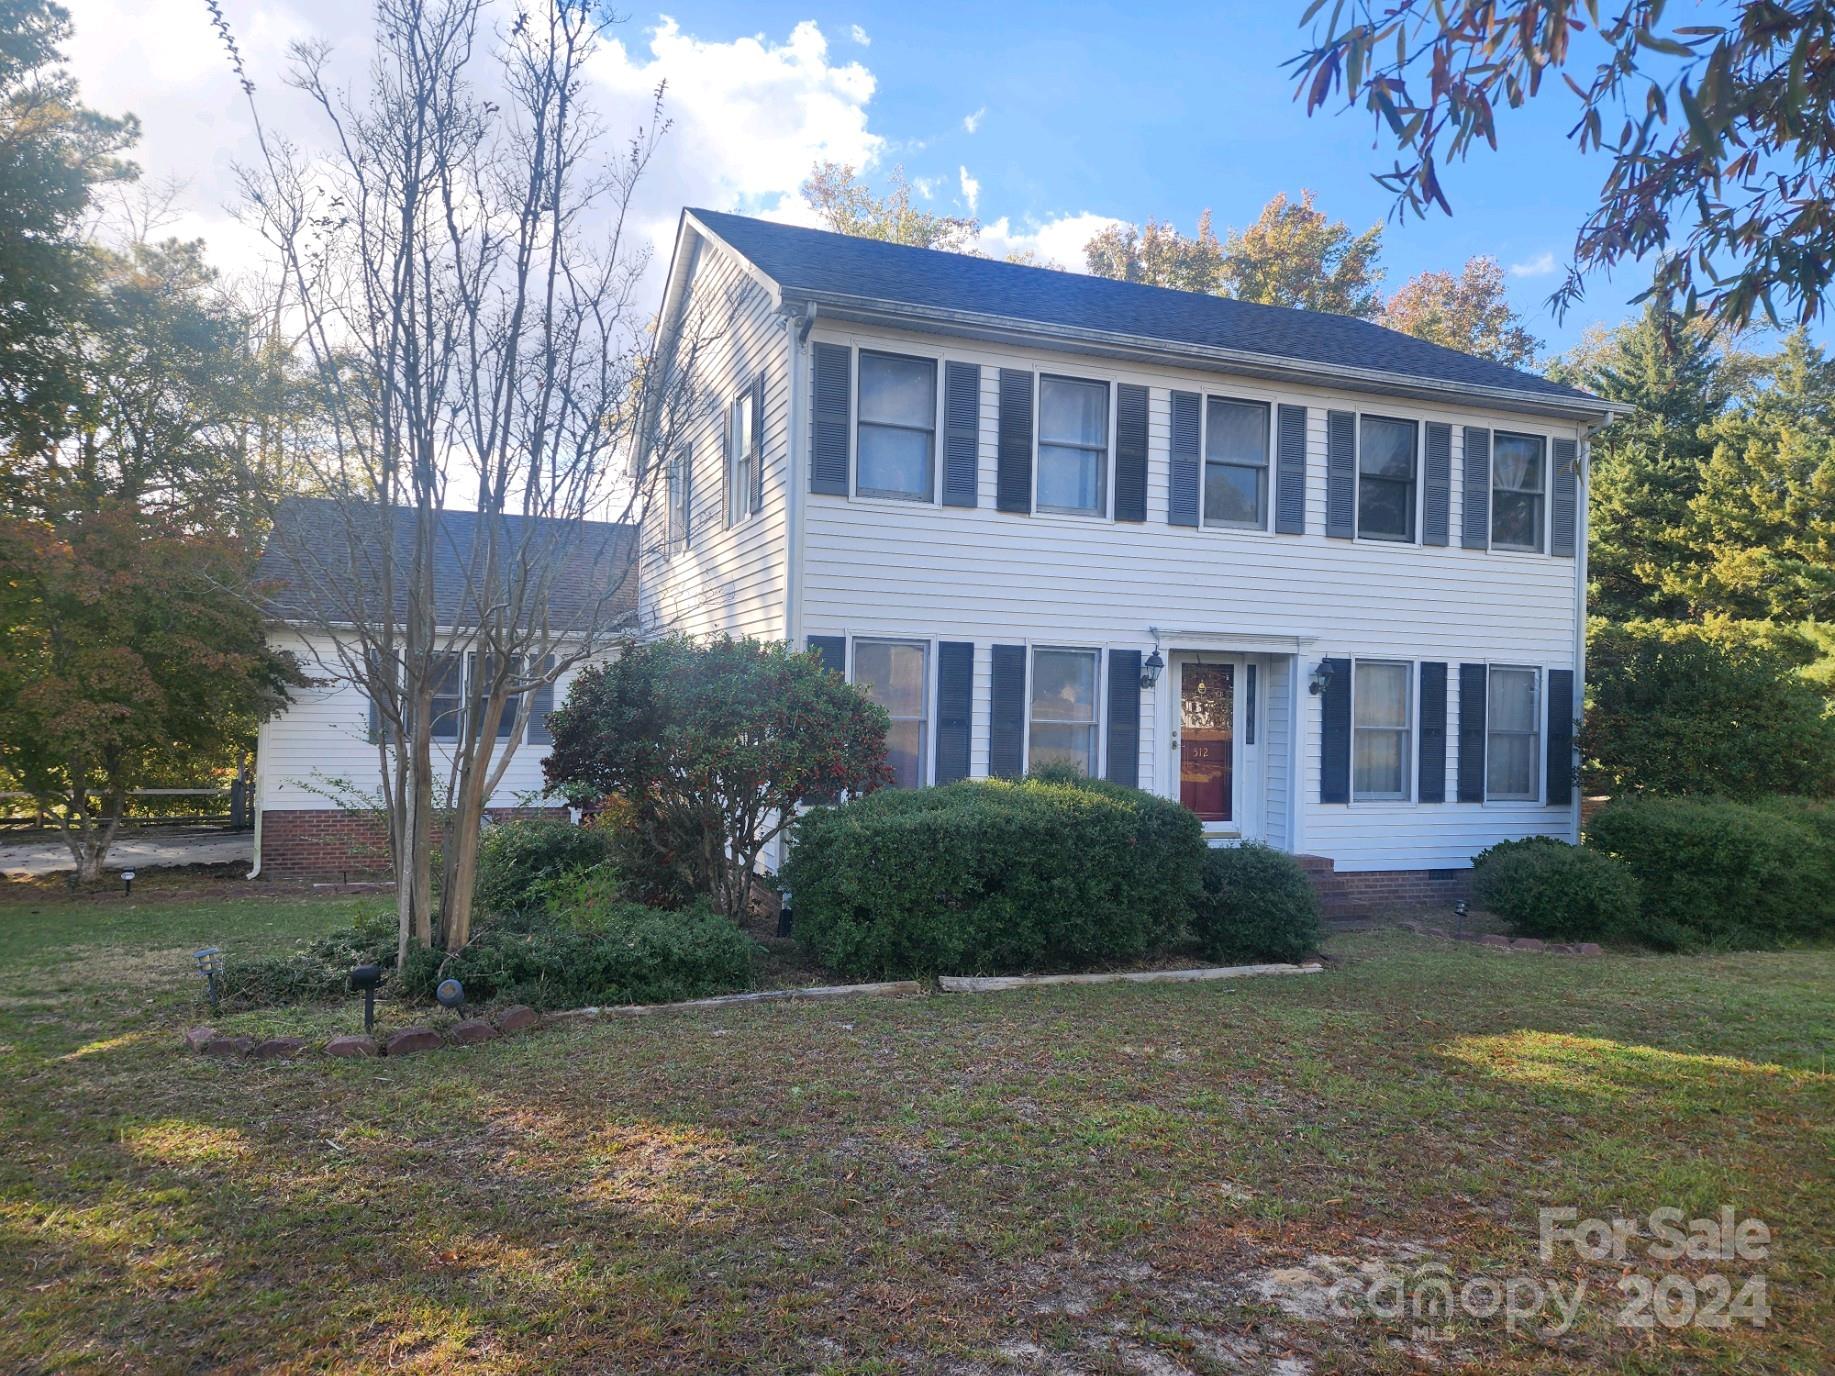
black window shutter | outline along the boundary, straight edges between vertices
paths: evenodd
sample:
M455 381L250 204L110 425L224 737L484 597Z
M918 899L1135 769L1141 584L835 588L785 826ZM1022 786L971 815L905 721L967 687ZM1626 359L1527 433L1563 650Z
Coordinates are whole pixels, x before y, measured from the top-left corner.
M1443 662L1422 662L1419 667L1419 711L1420 715L1417 796L1421 803L1443 803L1446 795L1447 711L1447 664Z
M1353 538L1355 533L1356 454L1355 414L1347 411L1329 411L1327 418L1327 489L1326 536L1334 538Z
M973 507L978 506L978 469L980 434L980 367L974 364L948 361L945 366L945 448L943 505Z
M1118 384L1116 403L1116 437L1115 519L1137 522L1146 520L1148 455L1148 390L1145 386Z
M1196 527L1200 519L1200 396L1195 393L1176 391L1170 394L1169 524Z
M823 667L837 673L845 675L846 669L846 641L844 636L809 636L808 641L808 649L818 652Z
M1027 649L1022 645L993 645L992 650L990 704L990 747L989 770L991 776L1013 778L1023 774L1026 697Z
M1282 403L1278 408L1277 433L1276 506L1275 529L1277 533L1304 534L1307 466L1307 407Z
M810 481L810 492L847 496L850 488L850 404L852 364L851 349L846 346L818 343L813 346L814 374L813 397L813 439Z
M1577 470L1577 443L1571 439L1556 439L1553 446L1553 484L1551 526L1551 553L1556 556L1573 558L1576 553L1578 477Z
M935 752L934 782L942 784L968 777L970 770L974 649L973 642L944 641L938 644L938 727Z
M1451 429L1447 423L1428 422L1425 429L1424 480L1424 503L1422 527L1423 545L1446 546L1450 540Z
M1572 801L1574 785L1573 745L1575 732L1574 675L1573 670L1549 670L1547 677L1547 802L1551 805L1568 805Z
M749 495L749 510L753 513L762 512L764 503L765 433L765 410L766 376L762 371L753 382L753 434L749 437L753 452L752 490Z
M1488 678L1487 666L1482 664L1461 664L1460 669L1458 722L1459 752L1457 768L1457 798L1459 802L1483 802L1485 794L1485 771L1487 691Z
M1462 546L1466 548L1487 549L1489 544L1491 460L1491 432L1485 428L1467 426L1464 432L1464 485L1462 515Z
M373 695L366 695L368 711L367 724L367 739L371 744L380 743L382 735L381 713L378 703Z
M1320 803L1348 803L1350 792L1351 754L1351 662L1347 657L1324 660L1328 678L1322 693L1322 738Z
M1140 758L1141 654L1139 650L1112 649L1109 653L1108 712L1108 753L1106 779L1130 787L1138 787Z
M1001 369L999 376L999 403L997 473L997 507L1000 511L1030 514L1032 497L1033 429L1033 375L1029 370Z

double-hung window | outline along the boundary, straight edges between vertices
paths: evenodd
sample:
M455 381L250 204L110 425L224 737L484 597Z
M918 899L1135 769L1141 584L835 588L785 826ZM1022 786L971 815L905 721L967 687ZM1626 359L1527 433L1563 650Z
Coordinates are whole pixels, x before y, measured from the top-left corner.
M1101 516L1106 513L1109 422L1109 384L1043 375L1040 380L1036 506L1039 510Z
M430 735L434 740L455 740L460 737L464 707L464 655L457 653L442 653L431 656L430 679L432 686Z
M497 675L497 656L474 653L469 657L473 681L470 686L470 698L477 720L481 725L491 689ZM514 734L522 695L511 695L506 700L498 722L497 733L498 739L508 739ZM514 657L508 677L512 683L520 677L521 658Z
M928 728L928 645L924 642L860 639L854 641L854 682L888 712L892 722L887 736L888 756L898 787L920 787L924 784Z
M857 434L856 494L924 501L934 498L937 366L934 360L862 351L859 358L859 420Z
M1204 447L1204 524L1210 526L1260 529L1266 526L1270 413L1267 404L1208 398Z
M1545 499L1545 441L1542 437L1498 432L1493 437L1493 466L1491 547L1540 552L1543 546Z
M1051 764L1070 764L1092 778L1098 774L1098 722L1097 713L1099 662L1096 650L1041 648L1033 652L1029 720L1028 751L1030 768Z
M1493 800L1536 801L1539 797L1538 671L1532 667L1491 667L1488 674L1486 797Z
M689 516L691 496L692 460L689 452L684 450L671 455L665 471L666 542L665 553L671 555L687 547L689 540Z
M1407 763L1410 757L1411 713L1411 665L1401 662L1357 660L1354 667L1353 797L1362 800L1403 800L1409 796Z
M749 388L729 404L726 429L727 499L726 522L729 527L739 524L754 512L755 470L761 459L755 441L754 392Z
M1409 542L1416 539L1417 428L1414 422L1366 415L1360 421L1358 452L1357 533L1360 537Z

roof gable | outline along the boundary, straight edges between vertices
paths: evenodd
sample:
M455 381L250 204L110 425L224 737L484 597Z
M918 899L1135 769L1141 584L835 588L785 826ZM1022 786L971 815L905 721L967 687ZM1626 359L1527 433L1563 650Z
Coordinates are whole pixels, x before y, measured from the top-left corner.
M1604 414L1611 405L1579 389L1354 318L1274 306L898 244L694 208L687 213L766 275L787 295L868 301L920 311L977 314L1041 327L1135 337L1168 347L1235 351L1314 370L1370 370L1434 385L1510 392L1553 403L1593 403Z

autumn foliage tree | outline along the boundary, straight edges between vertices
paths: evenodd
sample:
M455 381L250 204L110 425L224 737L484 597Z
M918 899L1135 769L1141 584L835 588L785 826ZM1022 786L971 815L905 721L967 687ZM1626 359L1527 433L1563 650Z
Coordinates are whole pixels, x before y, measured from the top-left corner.
M549 719L554 743L545 764L548 785L571 796L624 799L643 840L691 891L708 894L719 911L736 919L744 915L759 857L808 803L875 788L891 779L886 762L886 711L810 655L777 643L725 638L705 644L673 637L629 647L614 662L584 669L571 685L564 706Z
M262 716L283 704L288 687L300 681L297 665L266 646L259 617L247 601L223 595L222 587L246 576L246 553L235 543L184 528L173 519L148 516L126 501L114 500L60 522L0 516L0 771L56 818L83 881L97 880L132 791L187 757L215 760L252 735Z
M1406 334L1516 368L1531 365L1540 345L1508 302L1503 269L1495 258L1480 256L1470 259L1458 275L1436 271L1421 272L1404 284L1386 303L1379 323Z

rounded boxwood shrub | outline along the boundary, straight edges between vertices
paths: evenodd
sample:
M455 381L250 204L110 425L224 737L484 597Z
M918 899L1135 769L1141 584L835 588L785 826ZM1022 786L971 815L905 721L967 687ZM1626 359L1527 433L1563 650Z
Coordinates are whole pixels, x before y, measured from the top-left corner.
M480 842L475 900L486 913L510 915L542 907L547 886L573 871L603 864L611 854L608 838L597 829L577 826L559 819L518 819L487 827Z
M1835 848L1827 838L1827 827L1787 808L1698 799L1645 797L1616 800L1600 811L1588 828L1586 845L1623 861L1640 880L1643 898L1638 937L1664 949L1763 947L1835 931Z
M1546 836L1498 843L1474 858L1473 897L1478 906L1504 918L1514 935L1566 941L1637 938L1640 928L1642 892L1637 878L1624 863L1608 855Z
M1320 904L1310 880L1293 857L1264 844L1253 842L1210 850L1204 859L1201 894L1193 919L1193 934L1205 957L1214 961L1232 963L1293 962L1315 950L1319 937Z
M451 956L416 947L399 977L405 996L429 999L440 980L449 976L461 980L469 1002L505 1001L552 1008L667 1002L743 990L750 986L756 944L733 924L704 905L669 913L614 899L590 914L575 913L523 930L500 926L485 930L461 951Z
M795 932L808 953L842 975L859 978L1074 969L1133 959L1167 946L1184 935L1197 894L1204 847L1198 818L1175 803L1119 785L1057 775L1020 780L967 780L925 790L888 789L803 816L782 877L792 896Z

